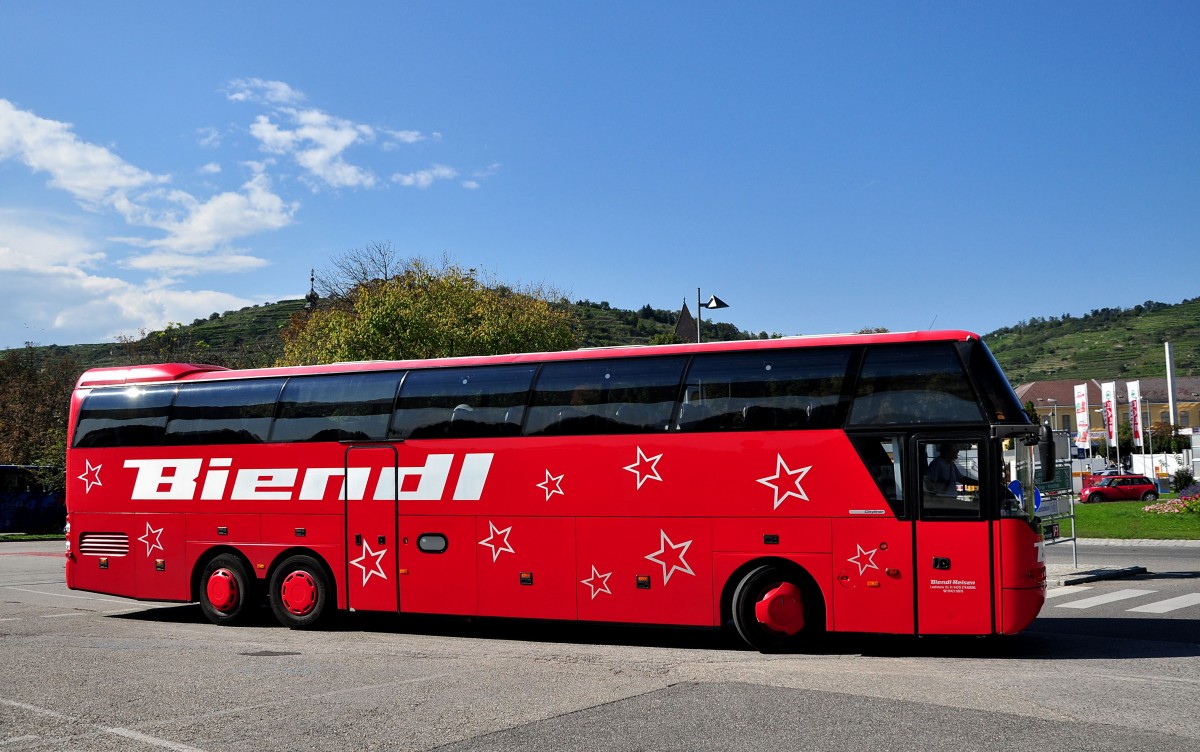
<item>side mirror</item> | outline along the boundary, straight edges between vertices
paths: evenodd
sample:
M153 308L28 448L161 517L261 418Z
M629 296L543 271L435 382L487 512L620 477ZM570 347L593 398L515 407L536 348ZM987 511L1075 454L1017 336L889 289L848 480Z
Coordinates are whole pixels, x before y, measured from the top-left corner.
M1042 482L1050 482L1055 478L1056 464L1056 450L1053 433L1049 426L1043 424L1039 430L1037 447L1039 460L1041 468L1040 478Z

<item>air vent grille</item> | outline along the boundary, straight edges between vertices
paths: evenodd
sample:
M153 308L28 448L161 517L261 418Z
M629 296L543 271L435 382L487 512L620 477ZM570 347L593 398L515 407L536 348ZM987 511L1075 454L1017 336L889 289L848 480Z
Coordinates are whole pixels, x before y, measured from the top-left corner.
M82 533L80 539L79 549L81 554L92 556L121 557L128 555L129 545L128 535L124 533Z

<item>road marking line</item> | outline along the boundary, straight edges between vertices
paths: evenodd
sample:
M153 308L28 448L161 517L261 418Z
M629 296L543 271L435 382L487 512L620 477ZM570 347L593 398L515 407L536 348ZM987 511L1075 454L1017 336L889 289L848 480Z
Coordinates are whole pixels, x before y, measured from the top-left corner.
M58 593L53 593L12 586L6 586L5 589L34 594L65 598L89 600L112 603L128 603L128 601L119 600L108 598L100 598L85 596L81 596Z
M141 732L121 727L108 727L91 724L74 717L51 710L9 699L0 697L0 703L42 715L49 716L57 719L86 724L103 732L138 741L148 745L171 750L175 752L205 752L198 748L145 734Z
M1192 593L1129 609L1127 610L1132 612L1160 614L1187 607L1200 604L1200 593Z
M154 746L179 752L203 752L203 750L184 744L162 739L129 729L118 727L101 727L103 731Z
M1153 594L1156 590L1131 589L1125 589L1064 604L1056 604L1056 607L1064 608L1083 609L1127 599Z
M1049 599L1061 596L1084 591L1092 589L1093 586L1085 585L1068 585L1047 590L1046 598Z

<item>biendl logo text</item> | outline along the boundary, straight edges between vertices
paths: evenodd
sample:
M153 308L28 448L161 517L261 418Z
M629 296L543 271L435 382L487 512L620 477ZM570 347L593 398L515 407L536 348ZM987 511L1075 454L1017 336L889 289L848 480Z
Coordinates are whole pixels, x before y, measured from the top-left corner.
M429 454L421 467L385 467L232 468L232 458L140 459L125 460L124 467L137 470L131 500L192 500L271 501L336 499L363 500L442 500L457 456L453 454ZM480 500L493 458L493 453L470 453L462 456L452 500Z

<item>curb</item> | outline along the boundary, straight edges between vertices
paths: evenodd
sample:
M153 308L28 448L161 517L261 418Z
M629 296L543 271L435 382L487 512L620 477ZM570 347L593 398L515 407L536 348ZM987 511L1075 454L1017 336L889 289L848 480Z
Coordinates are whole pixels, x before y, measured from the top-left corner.
M1056 575L1048 575L1046 582L1048 588L1082 584L1099 581L1125 578L1147 573L1146 567L1140 566L1131 566L1120 568L1103 568L1091 570L1074 572L1066 572Z

